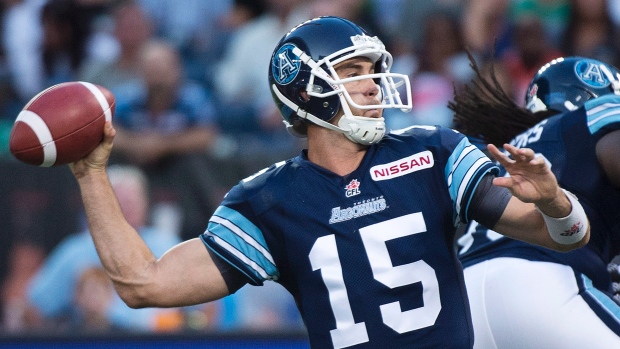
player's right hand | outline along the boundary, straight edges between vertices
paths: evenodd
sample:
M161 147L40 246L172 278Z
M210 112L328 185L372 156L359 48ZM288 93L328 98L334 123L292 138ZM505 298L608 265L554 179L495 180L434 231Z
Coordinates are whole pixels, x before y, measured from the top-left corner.
M105 172L108 160L110 156L116 131L113 126L111 121L107 121L104 126L104 136L102 142L89 154L83 158L69 165L75 177L78 179L83 177L91 171L101 171Z

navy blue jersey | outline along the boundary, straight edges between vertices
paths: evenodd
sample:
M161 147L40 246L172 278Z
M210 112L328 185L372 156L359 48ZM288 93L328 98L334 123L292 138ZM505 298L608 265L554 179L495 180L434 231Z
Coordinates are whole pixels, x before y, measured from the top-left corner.
M586 247L566 253L561 253L510 239L489 230L473 221L470 225L467 233L459 240L461 260L465 266L496 257L516 257L538 261L548 261L568 265L589 277L597 288L604 290L608 289L609 281L606 265L620 252L620 221L617 216L620 211L620 190L614 187L606 177L598 162L596 154L596 143L607 133L620 129L620 96L607 95L587 102L580 109L548 118L514 139L511 143L518 147L529 147L546 158L561 187L570 191L578 197L590 220L591 230L590 241Z
M260 285L266 280L275 280L288 289L295 299L308 331L312 348L464 348L472 346L473 340L469 310L461 267L454 248L455 223L468 220L467 209L474 190L483 175L498 169L483 153L455 131L432 127L414 127L385 136L381 142L370 147L358 169L343 178L308 161L305 152L296 158L278 163L242 181L229 192L211 219L207 230L201 237L207 246L246 275L250 283Z

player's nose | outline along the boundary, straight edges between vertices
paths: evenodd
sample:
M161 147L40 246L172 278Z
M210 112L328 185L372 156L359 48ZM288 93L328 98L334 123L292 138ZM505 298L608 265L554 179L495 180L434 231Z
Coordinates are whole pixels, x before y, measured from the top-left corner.
M379 86L374 80L369 78L370 79L365 79L360 81L361 86L361 90L364 95L369 97L373 97L379 94L380 90Z

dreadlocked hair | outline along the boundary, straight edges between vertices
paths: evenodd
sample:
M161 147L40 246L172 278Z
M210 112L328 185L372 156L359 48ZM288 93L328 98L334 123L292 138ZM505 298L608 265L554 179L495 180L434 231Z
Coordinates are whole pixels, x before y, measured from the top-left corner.
M465 135L477 138L485 142L500 147L507 143L516 136L549 116L550 112L542 112L534 113L516 104L509 94L504 91L496 76L494 62L491 61L488 77L483 73L470 52L466 50L471 66L476 75L469 84L465 84L462 88L458 89L454 85L454 100L448 103L448 108L454 112L453 121L454 128Z

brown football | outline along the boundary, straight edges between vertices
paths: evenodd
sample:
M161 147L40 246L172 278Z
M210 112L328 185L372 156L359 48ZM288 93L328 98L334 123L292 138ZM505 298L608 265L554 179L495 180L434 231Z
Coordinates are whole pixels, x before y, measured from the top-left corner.
M55 85L41 92L30 100L18 115L12 128L9 143L10 152L20 161L30 164L45 167L67 164L78 160L89 154L101 141L103 137L103 127L106 120L111 120L114 113L115 103L115 97L109 90L101 86L86 82L74 81Z

